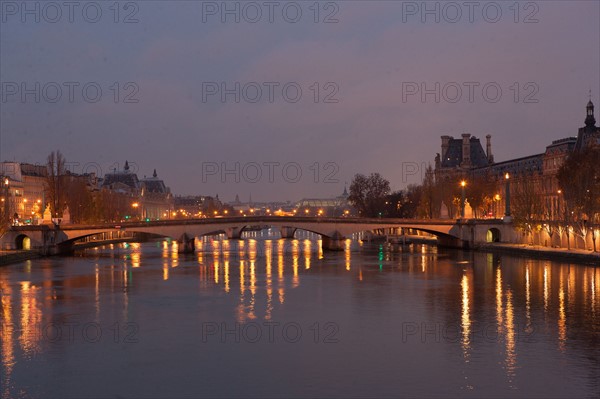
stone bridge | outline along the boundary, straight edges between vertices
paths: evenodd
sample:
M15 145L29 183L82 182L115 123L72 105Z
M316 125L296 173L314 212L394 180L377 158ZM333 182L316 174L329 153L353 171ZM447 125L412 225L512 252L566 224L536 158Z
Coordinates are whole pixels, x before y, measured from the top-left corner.
M323 250L340 250L344 248L344 241L356 233L392 229L413 229L429 233L437 236L439 245L463 248L471 248L487 242L513 242L516 236L513 226L498 220L477 220L471 219L447 220L426 220L369 218L288 217L274 216L255 216L206 219L167 220L160 221L119 223L92 225L61 225L17 226L10 229L0 239L0 249L21 249L28 247L48 255L71 252L75 242L86 237L103 233L120 232L144 233L171 238L178 241L182 252L193 252L195 237L225 233L229 239L239 239L244 230L256 226L267 226L279 229L283 238L293 238L296 230L304 230L321 235Z

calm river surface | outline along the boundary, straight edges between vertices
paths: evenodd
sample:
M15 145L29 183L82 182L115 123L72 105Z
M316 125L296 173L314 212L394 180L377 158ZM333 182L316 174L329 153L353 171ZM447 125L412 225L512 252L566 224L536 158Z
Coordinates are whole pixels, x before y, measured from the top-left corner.
M348 240L346 252L321 252L318 237L307 233L294 240L284 240L266 229L236 242L213 237L197 240L197 254L179 255L175 243L122 244L87 250L72 257L35 260L0 268L1 318L0 396L4 398L226 397L336 396L341 397L405 396L452 397L596 397L600 391L600 269L588 266L415 245L401 253L382 245Z

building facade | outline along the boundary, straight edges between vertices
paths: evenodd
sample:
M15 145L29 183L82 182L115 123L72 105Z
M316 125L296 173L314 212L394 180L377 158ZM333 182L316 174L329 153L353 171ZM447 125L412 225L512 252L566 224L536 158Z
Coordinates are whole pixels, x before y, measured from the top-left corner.
M305 198L297 202L295 208L295 214L302 216L320 216L335 217L355 215L356 211L351 205L348 200L349 195L345 186L342 195L331 198Z
M130 170L128 161L126 161L123 170L115 170L105 175L101 182L100 189L116 194L130 202L125 207L131 207L129 215L132 219L147 220L167 219L173 211L174 205L174 199L169 188L165 184L163 180L159 179L155 169L151 178L138 178L137 174Z
M16 223L37 223L37 220L41 218L46 205L45 194L44 195L47 176L47 171L45 166L25 163L13 162L2 162L0 165L0 180L2 188L0 195L0 201L2 204L3 220L9 219Z
M467 185L472 184L481 186L485 185L484 199L481 214L491 217L501 216L505 213L506 179L509 178L512 187L524 187L541 195L545 216L549 219L559 218L561 197L557 175L560 168L570 154L574 152L590 146L600 146L600 128L596 126L594 115L594 105L590 99L586 106L585 126L578 129L577 137L568 137L554 141L541 153L496 163L492 154L491 135L486 135L486 148L485 152L479 139L469 134L463 134L461 139L456 139L451 136L442 136L441 152L435 156L435 183L442 185L458 186L463 179ZM448 207L452 205L444 203L443 207ZM455 210L450 216L458 214Z

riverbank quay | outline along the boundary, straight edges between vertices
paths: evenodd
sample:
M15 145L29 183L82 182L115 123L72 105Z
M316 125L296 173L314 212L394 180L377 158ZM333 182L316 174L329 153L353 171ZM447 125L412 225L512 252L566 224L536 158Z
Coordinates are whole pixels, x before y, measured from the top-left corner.
M384 241L390 244L397 245L421 244L432 245L437 245L437 238L433 236L412 235L408 235L404 236L400 235L398 236L388 236Z
M39 258L43 256L43 255L36 251L26 250L0 250L0 266L2 266L17 263L28 260Z
M476 250L488 252L502 253L519 256L537 259L556 260L600 266L600 252L592 252L588 250L577 249L553 248L536 245L497 243L491 243L479 246ZM28 260L40 258L44 256L36 250L0 250L0 266L8 265ZM74 249L78 250L104 245L126 242L132 242L132 239L115 239L92 243L84 243L76 245ZM428 237L406 236L406 244L419 244L436 245L435 239ZM397 240L390 240L389 244L396 245L401 245L403 242L402 238Z
M554 248L537 245L521 244L495 243L489 243L478 247L477 250L502 253L518 256L528 257L547 260L556 260L588 264L596 266L600 266L600 252L593 252L588 250L578 249Z
M53 256L51 255L46 255L39 251L34 249L32 250L0 250L0 266L3 266L17 263L28 260L35 259L47 256ZM116 244L128 242L142 242L143 240L127 238L85 242L73 245L73 250L80 250L97 247L105 245Z

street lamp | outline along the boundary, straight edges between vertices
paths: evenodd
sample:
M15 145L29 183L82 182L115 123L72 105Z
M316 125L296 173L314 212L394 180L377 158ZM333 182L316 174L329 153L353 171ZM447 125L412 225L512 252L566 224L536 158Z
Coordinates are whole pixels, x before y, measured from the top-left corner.
M510 200L510 176L508 172L505 175L505 183L506 181L505 188L505 215L504 219L506 223L511 221Z
M4 210L5 212L4 218L5 220L9 220L9 212L10 212L9 208L10 204L9 193L9 179L5 178L4 182L5 188L5 200L6 198Z
M570 233L569 218L568 203L563 197L564 209L564 221L566 225L567 243L567 249L570 250ZM560 209L560 195L564 194L563 193L559 188L558 192L559 196L558 200L559 202L559 211Z
M560 215L560 199L562 192L562 191L560 188L557 192L558 196L557 197L557 201L555 215Z
M26 218L27 213L28 215L27 208L27 202L28 202L27 198L24 198L23 201L23 213L22 213L24 221Z
M498 210L498 205L501 198L499 194L496 194L494 197L494 216L495 220L497 218Z
M137 208L138 210L139 204L138 202L134 202L132 205L132 206L134 209L135 217L137 218L139 216L138 213Z
M460 182L461 188L461 218L464 219L465 217L465 191L466 181L464 180Z

